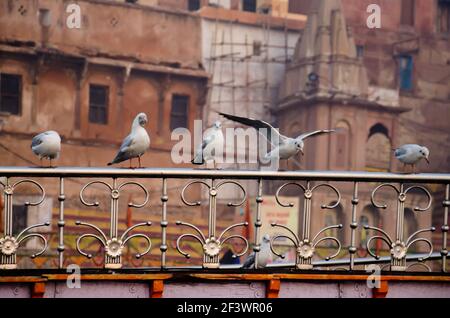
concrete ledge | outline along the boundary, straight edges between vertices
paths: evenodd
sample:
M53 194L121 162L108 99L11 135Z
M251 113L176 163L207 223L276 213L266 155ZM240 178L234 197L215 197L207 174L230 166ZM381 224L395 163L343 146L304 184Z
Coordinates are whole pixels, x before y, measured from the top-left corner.
M0 276L0 298L17 298L40 297L50 298L83 297L112 297L195 298L327 298L373 298L389 297L398 298L404 297L413 298L425 297L440 298L450 298L450 275L413 275L387 274L382 276L378 286L371 288L367 283L369 275L360 273L325 273L321 272L299 273L249 273L193 272L183 271L163 273L82 273L80 277L80 288L70 288L68 282L73 282L74 276L70 274L43 272L39 275L27 276L15 275L13 270L9 276Z

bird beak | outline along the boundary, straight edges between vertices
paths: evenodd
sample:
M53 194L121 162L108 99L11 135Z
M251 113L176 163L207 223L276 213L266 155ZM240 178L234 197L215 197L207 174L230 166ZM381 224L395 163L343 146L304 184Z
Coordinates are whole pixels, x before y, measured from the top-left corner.
M425 157L425 161L426 160L429 165L430 163L429 158L427 157Z
M304 156L305 155L303 150L301 149L300 151L302 156Z

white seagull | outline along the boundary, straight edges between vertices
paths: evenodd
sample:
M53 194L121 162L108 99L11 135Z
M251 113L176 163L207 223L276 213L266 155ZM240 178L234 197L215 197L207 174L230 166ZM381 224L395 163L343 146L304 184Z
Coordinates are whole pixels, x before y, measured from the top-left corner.
M415 166L421 159L425 159L429 165L430 162L429 159L430 152L428 148L415 144L406 144L394 150L395 157L406 166L407 165L411 165L414 173L415 173Z
M231 115L223 113L218 113L221 115L230 120L249 126L253 127L256 129L266 129L267 133L266 139L276 148L265 155L264 159L268 160L277 159L288 160L299 153L304 154L304 140L310 137L335 132L335 130L318 130L302 134L294 139L281 134L271 125L265 121Z
M143 154L149 149L150 145L150 138L144 126L148 123L147 115L144 113L139 113L135 118L132 124L131 133L124 139L119 151L113 161L107 164L108 166L122 162L130 159L130 167L131 169L132 159L134 158L138 158L139 164L139 168L141 167L141 163L140 159Z
M195 155L191 163L197 165L203 165L206 161L213 160L214 164L214 169L216 165L216 156L219 156L215 152L216 149L223 149L224 142L224 138L222 130L222 126L220 121L216 121L213 126L206 131L203 139L202 144L199 145Z
M61 139L59 134L55 131L47 131L37 135L32 139L31 148L34 154L38 156L41 162L42 167L42 159L45 158L50 160L50 167L52 167L52 160L58 158L61 150Z
M265 268L269 262L270 261L272 260L272 253L270 247L270 236L267 234L265 234L262 239L262 241L260 251L258 254L258 268ZM252 252L245 261L242 267L247 269L252 267L255 263L255 252Z

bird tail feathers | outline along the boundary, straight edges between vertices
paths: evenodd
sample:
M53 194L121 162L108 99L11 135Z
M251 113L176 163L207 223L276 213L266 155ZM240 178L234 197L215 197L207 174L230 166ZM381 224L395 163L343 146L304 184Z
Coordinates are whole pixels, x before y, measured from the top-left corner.
M196 158L195 158L191 160L191 163L195 165L202 165L206 162L205 161L202 157L201 161Z

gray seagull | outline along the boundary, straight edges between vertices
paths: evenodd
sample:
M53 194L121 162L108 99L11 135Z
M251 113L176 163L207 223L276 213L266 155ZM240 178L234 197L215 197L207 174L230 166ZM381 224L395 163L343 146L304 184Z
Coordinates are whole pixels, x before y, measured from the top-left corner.
M138 158L139 164L139 169L141 166L141 156L149 149L150 145L150 138L144 126L148 123L147 115L144 113L139 113L135 118L132 125L131 133L124 139L122 144L115 158L107 166L111 165L123 162L123 161L130 160L130 167L131 169L132 159L134 158Z
M224 139L221 122L220 121L216 121L213 126L206 131L203 138L202 142L198 147L195 155L191 162L192 164L197 165L202 165L206 163L206 161L213 160L214 168L216 167L216 156L219 155L215 153L215 149L218 148L223 149Z
M59 134L55 131L47 131L37 135L32 139L31 148L34 154L38 156L41 162L42 167L42 159L45 158L50 160L50 167L52 167L52 160L58 158L61 150L61 139Z
M426 147L415 144L407 144L403 145L396 149L394 149L394 154L397 159L406 167L406 165L411 165L414 173L415 173L415 167L418 163L422 159L426 160L428 164L430 163L429 158L430 152L428 148Z
M276 148L265 155L264 159L269 160L275 159L288 160L299 153L304 154L304 140L310 137L317 136L334 132L336 130L318 130L302 134L294 139L281 134L271 125L265 121L242 117L219 112L219 114L232 121L236 122L258 129L266 129L267 133L266 139Z
M267 234L265 234L262 239L261 248L259 253L258 254L258 268L265 268L269 262L270 261L272 260L272 253L270 247L270 236ZM255 251L248 256L243 265L242 268L248 269L255 265Z

